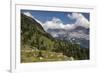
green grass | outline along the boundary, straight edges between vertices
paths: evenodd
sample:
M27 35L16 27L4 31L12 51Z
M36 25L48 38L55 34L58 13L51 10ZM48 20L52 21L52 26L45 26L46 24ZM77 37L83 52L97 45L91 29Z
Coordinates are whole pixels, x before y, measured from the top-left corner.
M27 49L23 50L25 49L21 50L21 63L25 63L36 62L42 62L55 61L62 61L73 60L71 58L66 56L61 53L51 52L52 51L41 50L41 56L39 56L39 54L40 50L34 49L36 50L29 49L25 50Z

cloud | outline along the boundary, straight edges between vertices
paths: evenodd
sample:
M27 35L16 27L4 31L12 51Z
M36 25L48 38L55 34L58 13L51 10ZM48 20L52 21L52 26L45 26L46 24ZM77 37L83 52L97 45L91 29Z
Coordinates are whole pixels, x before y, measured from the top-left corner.
M62 22L59 18L53 17L52 20L48 21L46 21L43 25L44 29L47 31L49 29L62 29L64 26Z
M87 28L89 28L89 24L90 24L88 20L80 13L74 13L66 15L71 19L73 20L74 18L76 21L74 24L77 26L81 26Z
M53 17L52 20L47 21L44 23L43 24L44 29L47 31L49 29L59 29L72 30L79 26L81 26L85 28L89 28L89 21L80 13L74 13L66 15L71 19L76 21L74 22L76 23L70 24L64 24L61 20L60 18Z
M72 30L76 28L75 24L65 24L64 27L65 30Z
M47 31L49 29L60 29L71 30L75 28L76 26L73 24L63 24L63 23L59 18L53 17L52 20L47 21L44 23L43 24L44 29Z

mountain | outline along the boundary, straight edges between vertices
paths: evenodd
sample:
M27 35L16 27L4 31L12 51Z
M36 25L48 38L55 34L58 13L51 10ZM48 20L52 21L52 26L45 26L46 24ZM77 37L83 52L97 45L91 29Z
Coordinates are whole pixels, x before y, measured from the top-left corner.
M51 35L44 31L43 27L35 20L34 19L23 14L21 14L21 42L22 40L21 44L23 45L27 45L26 44L30 46L31 46L37 43L37 41L41 40L39 41L43 42L43 40L46 40L45 42L46 43L46 41L49 42L50 42L55 39L51 36ZM48 45L49 44L50 45L49 43L47 44L46 45ZM37 46L36 44L35 46ZM32 43L33 43L33 44L32 45ZM42 42L42 44L43 44L43 43Z
M73 43L79 43L81 47L88 48L89 48L89 28L85 28L81 26L77 26L76 28L72 30L58 29L48 29L47 32L51 34L54 38L62 40L66 41L64 40L69 41Z
M47 31L45 31L40 23L39 23L34 19L21 13L21 34L20 32L21 36L21 62L26 62L26 61L30 62L47 61L52 61L57 60L55 61L62 60L82 60L89 59L89 50L88 48L84 49L81 49L80 44L75 43L71 42L69 41L71 40L65 40L67 41L63 40L64 39L69 38L69 35L70 37L68 30L66 33L66 30L62 29L50 29ZM54 32L53 33L53 34L50 33ZM53 35L54 33L55 35L55 36ZM62 39L60 39L61 37ZM82 39L81 41L83 41Z

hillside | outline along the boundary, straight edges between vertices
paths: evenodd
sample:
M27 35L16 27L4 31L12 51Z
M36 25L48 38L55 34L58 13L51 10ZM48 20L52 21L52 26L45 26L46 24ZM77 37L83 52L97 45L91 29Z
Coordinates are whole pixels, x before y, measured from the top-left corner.
M53 38L50 34L45 31L41 25L42 24L39 24L36 20L21 13L21 61L22 63L27 62L34 62L49 61L56 61L63 60L61 61L74 60L82 60L89 59L89 49L81 49L79 45L77 44L72 44L71 42L67 41L66 42L64 41Z

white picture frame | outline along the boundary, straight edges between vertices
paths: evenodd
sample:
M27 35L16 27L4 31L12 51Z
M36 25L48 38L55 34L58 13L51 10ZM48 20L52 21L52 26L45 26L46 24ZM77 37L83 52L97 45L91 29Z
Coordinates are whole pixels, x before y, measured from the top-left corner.
M89 67L94 66L96 61L94 60L96 60L95 57L95 28L96 30L95 25L95 7L86 5L71 5L67 4L67 5L62 3L62 4L59 3L54 5L49 3L41 3L35 2L37 3L33 2L32 3L28 2L30 3L22 2L18 2L12 1L11 6L12 6L11 9L11 73L28 72L42 71L45 70L52 70L63 69L70 68ZM65 11L80 12L89 12L90 14L90 25L91 23L90 28L90 60L74 61L69 61L53 62L49 62L29 63L24 64L20 63L20 11L21 9L25 9L38 10L43 10L47 11L45 10L54 11Z

